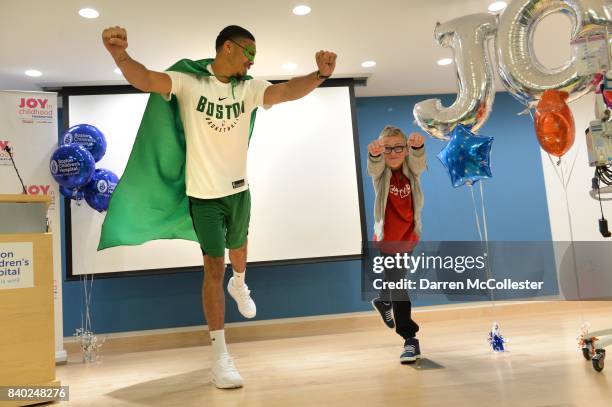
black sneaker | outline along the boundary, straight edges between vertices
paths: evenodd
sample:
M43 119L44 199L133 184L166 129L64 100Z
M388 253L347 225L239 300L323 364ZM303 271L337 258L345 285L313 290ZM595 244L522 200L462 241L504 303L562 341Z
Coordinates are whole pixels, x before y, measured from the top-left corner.
M420 348L418 339L414 338L411 338L406 340L404 345L404 349L400 357L400 362L403 364L407 364L414 363L416 360L421 358Z
M389 301L384 301L379 298L374 298L371 302L373 306L380 314L386 326L391 329L395 327L395 324L393 318L392 307L392 303Z

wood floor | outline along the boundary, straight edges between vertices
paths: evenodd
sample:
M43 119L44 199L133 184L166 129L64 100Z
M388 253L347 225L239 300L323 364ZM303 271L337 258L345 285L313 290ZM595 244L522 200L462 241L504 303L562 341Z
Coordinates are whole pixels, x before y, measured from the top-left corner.
M569 310L540 312L536 314L503 315L500 321L503 335L510 339L509 352L494 355L487 346L486 337L492 321L489 316L440 321L429 318L421 326L420 338L423 356L444 367L439 369L419 369L399 364L402 340L382 325L355 332L233 343L230 350L246 383L244 389L218 390L210 382L210 346L201 346L138 352L104 354L103 359L95 365L84 365L74 361L79 356L73 354L69 363L58 367L57 378L70 387L70 402L55 404L65 406L386 406L531 406L535 407L612 406L612 356L603 372L597 373L582 357L577 347L576 337L584 314L594 330L612 327L612 303L583 309L575 302Z

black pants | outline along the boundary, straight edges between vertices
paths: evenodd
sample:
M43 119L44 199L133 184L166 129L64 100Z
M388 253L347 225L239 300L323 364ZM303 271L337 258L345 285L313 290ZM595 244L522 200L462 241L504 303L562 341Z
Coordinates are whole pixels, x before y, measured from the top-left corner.
M406 340L415 337L419 329L419 325L411 318L411 302L407 290L401 290L397 289L393 290L385 289L381 289L380 296L382 300L392 302L393 312L397 334ZM400 282L406 275L406 269L387 269L385 272L384 281L393 282Z

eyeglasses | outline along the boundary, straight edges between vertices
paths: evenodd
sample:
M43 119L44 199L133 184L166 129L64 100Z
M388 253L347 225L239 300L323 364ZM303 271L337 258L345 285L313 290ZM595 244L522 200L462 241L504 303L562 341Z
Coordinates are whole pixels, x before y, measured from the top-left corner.
M256 51L255 47L251 45L243 46L235 41L231 39L229 40L232 42L241 48L242 48L244 56L251 62L254 62Z
M401 145L399 146L392 146L394 147L385 146L384 153L385 154L391 154L392 152L399 153L403 152L405 150L406 146Z

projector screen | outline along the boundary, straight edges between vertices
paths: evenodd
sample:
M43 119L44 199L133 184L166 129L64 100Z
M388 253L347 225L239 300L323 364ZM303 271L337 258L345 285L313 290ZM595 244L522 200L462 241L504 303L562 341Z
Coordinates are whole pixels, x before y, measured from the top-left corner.
M365 226L361 202L358 137L353 118L353 84L345 86L330 86L318 88L303 99L274 106L270 110L258 109L256 122L248 153L248 177L252 199L252 208L248 242L248 263L319 261L325 259L361 255ZM68 277L89 274L153 271L167 271L186 268L202 267L203 259L198 243L180 240L158 240L138 246L117 247L98 252L96 250L105 213L99 213L83 202L70 201L66 208L66 226L71 231L67 235ZM84 123L98 127L105 135L108 147L105 155L95 167L112 170L121 178L149 95L140 93L67 94L68 126Z

